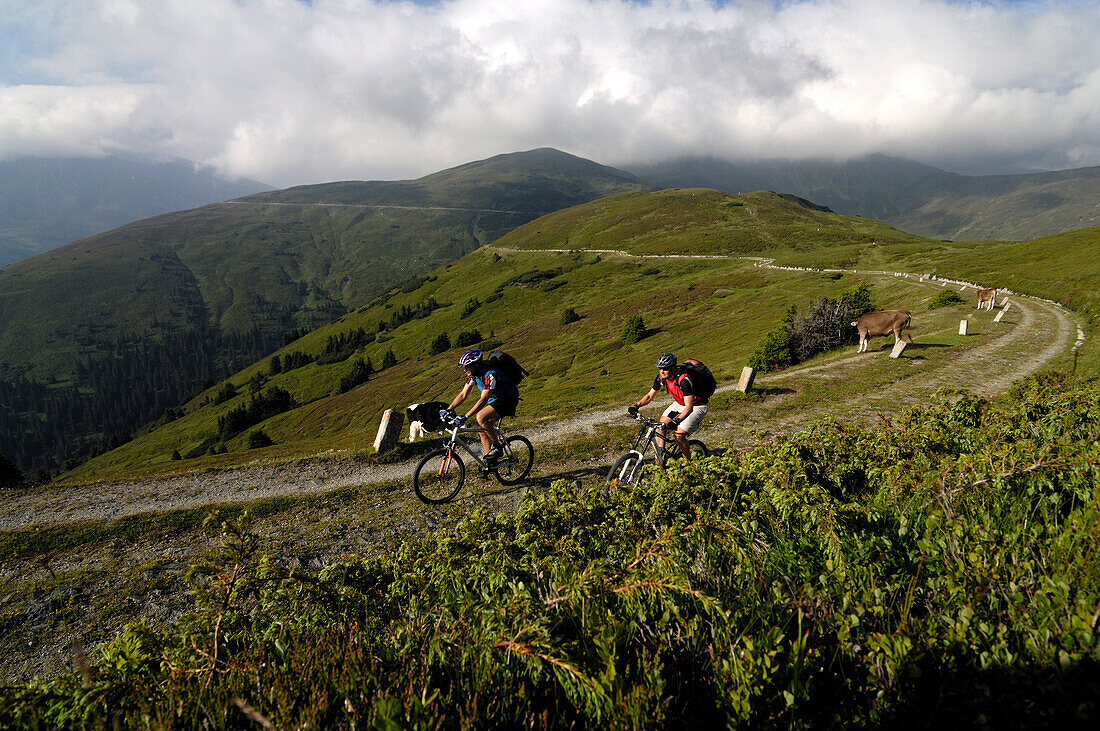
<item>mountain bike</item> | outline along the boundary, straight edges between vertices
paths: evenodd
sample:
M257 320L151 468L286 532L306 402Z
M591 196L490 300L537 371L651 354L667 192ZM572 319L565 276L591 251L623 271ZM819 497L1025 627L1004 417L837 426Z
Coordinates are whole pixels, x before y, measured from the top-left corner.
M418 498L429 504L445 503L453 499L464 483L466 475L466 467L461 455L463 451L480 466L479 473L484 476L492 475L504 485L514 485L523 480L529 473L533 465L534 453L532 444L526 437L518 435L506 436L501 428L502 419L494 429L502 454L495 462L489 463L481 452L480 443L467 441L463 436L479 434L484 430L478 427L464 427L452 420L445 425L450 434L450 439L443 447L427 453L416 466L413 477L413 487Z
M607 481L622 484L639 484L643 478L643 469L646 465L645 456L651 445L656 453L656 437L659 430L663 432L666 427L673 426L638 414L635 418L642 423L638 434L630 451L622 455L614 462L607 476ZM673 436L670 434L664 437L664 447L657 460L662 467L668 459L682 457L678 444ZM703 442L697 439L688 440L690 459L701 459L709 456L709 449Z

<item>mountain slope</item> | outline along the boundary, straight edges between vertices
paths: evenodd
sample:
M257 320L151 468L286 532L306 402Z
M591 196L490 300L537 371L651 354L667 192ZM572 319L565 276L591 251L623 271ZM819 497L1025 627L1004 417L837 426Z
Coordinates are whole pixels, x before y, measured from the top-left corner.
M918 247L928 242L877 222L816 211L768 192L734 196L704 189L625 194L547 215L436 271L415 289L396 290L287 346L228 379L187 404L179 418L75 470L74 479L203 465L227 466L252 459L247 434L258 425L277 443L270 454L305 456L332 449L361 449L371 440L382 410L409 403L450 397L460 386L455 365L460 342L503 343L535 375L525 383L521 417L568 415L596 404L618 403L652 379L652 352L687 349L714 367L720 378L733 379L760 338L781 319L789 303L839 292L853 284L850 278L819 277L814 289L730 255L788 255L843 243L862 248L877 240ZM283 388L297 405L243 429L226 429L231 414L250 408L257 395L272 393ZM390 350L398 361L359 387L342 388L360 357L378 368ZM618 340L626 316L641 311L652 334L636 346ZM696 256L648 262L589 250L608 248L640 253L692 254ZM432 356L431 345L444 333L454 347ZM562 326L561 315L569 307L581 314L580 321ZM325 357L337 342L355 342L335 359ZM623 224L608 234L609 216ZM305 363L288 369L283 363Z
M179 160L163 162L110 156L102 158L24 158L0 162L0 267L84 237L112 229L129 222L172 211L193 208L270 189L267 185L243 178L227 179L187 161Z
M604 193L642 187L630 176L555 151L535 150L471 164L416 181L337 183L245 198L151 218L65 246L0 270L0 378L13 393L19 429L0 438L0 449L24 467L61 463L50 458L52 444L74 457L89 439L119 436L175 406L205 381L234 371L282 344L286 332L307 330L333 320L387 288L464 255L554 205L574 204ZM97 408L85 401L101 402L106 392L117 396Z
M871 217L924 236L957 240L998 239L1024 240L1100 224L1100 168L995 176L963 176L902 159L875 155L842 162L824 160L733 162L710 158L689 158L630 168L640 179L659 187L709 187L734 193L764 189L796 194L842 213Z

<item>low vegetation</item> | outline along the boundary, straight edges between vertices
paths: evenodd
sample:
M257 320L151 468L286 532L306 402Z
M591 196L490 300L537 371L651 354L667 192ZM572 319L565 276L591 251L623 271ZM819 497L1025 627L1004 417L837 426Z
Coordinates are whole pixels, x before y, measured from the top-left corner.
M759 371L770 371L779 370L802 362L816 355L827 352L855 340L857 333L851 323L861 315L875 310L870 287L865 281L841 293L837 300L825 297L810 306L805 314L800 314L795 304L790 306L782 323L774 330L767 334L750 357L747 365Z
M167 633L133 625L74 674L8 688L0 693L0 720L18 727L133 726L413 727L537 726L570 727L1082 727L1100 717L1100 638L1096 626L1100 571L1093 544L1100 524L1100 381L1048 376L1029 379L995 402L946 391L935 403L868 430L832 421L740 454L734 451L690 465L675 463L640 489L607 491L563 482L527 499L515 515L478 514L373 558L350 556L311 573L286 556L262 556L246 519L211 520L225 547L191 569L195 611Z

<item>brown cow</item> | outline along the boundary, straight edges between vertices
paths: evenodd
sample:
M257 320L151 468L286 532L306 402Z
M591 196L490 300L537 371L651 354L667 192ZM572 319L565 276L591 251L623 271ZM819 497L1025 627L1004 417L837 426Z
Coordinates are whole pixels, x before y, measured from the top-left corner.
M910 312L906 311L895 310L866 313L857 320L850 324L858 329L860 340L858 353L866 352L869 337L890 334L892 331L895 336L895 345L901 338L902 329L908 329L912 318ZM909 339L912 343L911 329L909 330Z
M991 310L996 304L996 296L998 291L995 287L994 289L979 289L978 292L977 309L983 309L983 304L986 305L985 309Z

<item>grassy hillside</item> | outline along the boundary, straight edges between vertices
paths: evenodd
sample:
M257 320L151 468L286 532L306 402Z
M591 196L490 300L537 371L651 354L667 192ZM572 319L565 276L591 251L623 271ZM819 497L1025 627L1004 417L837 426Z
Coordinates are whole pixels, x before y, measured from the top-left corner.
M641 179L657 187L703 186L736 193L765 189L798 195L842 213L865 216L887 222L899 228L930 237L958 240L995 239L1025 240L1100 224L1100 167L1041 173L971 176L955 174L906 160L871 154L865 158L840 162L826 160L734 162L705 158L692 158L630 168Z
M3 418L0 450L24 467L59 464L93 441L123 434L175 407L204 382L231 373L278 347L289 330L308 330L331 321L388 288L458 258L546 210L641 186L631 176L555 151L540 150L485 160L416 181L389 183L337 183L257 196L152 218L66 246L0 270L0 392L11 392L13 405ZM111 409L104 384L134 395L132 405Z
M462 332L476 331L490 343L503 343L534 375L525 384L520 423L636 399L650 384L654 354L668 350L701 358L726 382L735 378L761 337L775 326L791 303L805 305L853 286L859 277L815 277L812 284L757 268L738 258L637 259L583 251L589 246L643 252L699 252L768 255L836 245L838 241L894 240L916 246L919 240L878 223L815 211L768 193L732 197L712 191L688 190L618 196L553 214L443 268L411 292L397 290L276 352L281 362L298 353L319 357L331 338L361 330L381 335L346 360L325 364L314 363L273 375L269 357L229 379L238 395L214 404L220 383L184 407L184 416L76 469L69 479L82 480L126 473L236 464L253 458L244 433L221 440L217 420L251 402L250 381L258 394L277 387L291 393L299 406L262 422L263 431L277 443L261 453L274 457L305 456L333 449L356 451L368 447L383 409L439 398L448 400L462 384L455 363L460 348L429 356L430 344L444 332L454 344ZM336 393L357 358L368 358L377 369L391 348L399 362L348 393ZM917 308L925 295L886 283L875 286L879 300ZM618 340L626 317L642 312L651 334L638 344L624 345ZM442 305L424 317L378 331L398 311L420 307L430 300ZM582 317L578 322L562 326L562 312L571 307ZM609 234L601 219L620 216L623 223ZM173 451L195 458L171 461ZM556 253L532 249L574 248ZM228 453L203 455L224 446Z
M928 245L883 242L880 246L865 248L844 246L815 252L804 252L780 258L785 263L800 266L852 266L860 268L932 273L942 276L978 282L1056 301L1078 313L1086 333L1085 345L1080 349L1079 368L1092 373L1100 371L1100 344L1097 337L1100 323L1100 226L1027 241L934 242Z

